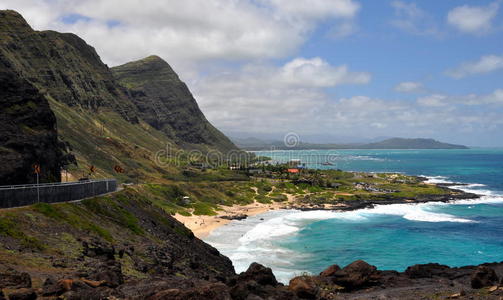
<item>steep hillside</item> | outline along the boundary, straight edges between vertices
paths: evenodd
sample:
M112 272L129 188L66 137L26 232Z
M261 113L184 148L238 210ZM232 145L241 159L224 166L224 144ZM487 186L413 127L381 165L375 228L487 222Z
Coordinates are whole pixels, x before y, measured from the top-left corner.
M169 64L157 56L152 56L112 68L114 75L121 84L130 90L134 103L138 109L140 117L153 127L160 130L179 144L189 147L204 147L209 146L224 152L237 149L229 139L209 123L199 108L194 98L185 83L180 80Z
M110 299L105 297L113 295L122 299L126 295L131 299L142 299L163 289L185 287L199 283L222 282L235 274L230 260L221 254L214 248L195 238L191 231L149 201L144 191L130 188L111 196L85 200L79 203L71 203L50 205L42 203L29 207L0 212L0 289L10 293L9 288L22 287L40 288L39 295L56 297L65 292L65 299ZM56 282L67 279L70 285L67 290ZM20 282L15 280L21 272L28 272Z
M60 33L52 31L34 31L18 13L9 10L0 12L0 50L3 54L11 70L18 73L39 89L41 93L70 106L78 106L88 109L97 109L101 107L106 107L118 112L126 119L132 122L137 122L136 111L124 91L116 84L110 71L106 65L102 63L95 50L76 35L68 33Z
M48 101L29 82L9 71L5 58L0 52L0 105L1 109L0 120L0 184L22 184L35 182L32 165L38 163L41 167L40 182L60 181L60 167L63 161L62 147L58 142L55 116L51 110Z

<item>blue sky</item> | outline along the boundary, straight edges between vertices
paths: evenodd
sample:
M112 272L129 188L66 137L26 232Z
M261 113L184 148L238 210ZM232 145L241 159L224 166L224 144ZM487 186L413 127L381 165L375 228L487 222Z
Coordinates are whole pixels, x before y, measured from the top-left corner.
M483 146L503 146L503 0L466 1L462 0L389 0L170 0L164 1L106 0L3 0L0 7L18 10L36 30L50 29L76 33L96 48L103 61L112 66L155 54L169 62L189 86L204 113L214 125L231 135L280 138L288 132L294 132L306 140L329 142L369 139L380 136L430 137L449 142Z

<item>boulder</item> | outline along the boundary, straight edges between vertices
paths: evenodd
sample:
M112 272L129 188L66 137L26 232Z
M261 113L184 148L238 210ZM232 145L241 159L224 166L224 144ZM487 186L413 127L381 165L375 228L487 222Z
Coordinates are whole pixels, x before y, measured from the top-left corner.
M247 281L252 280L256 281L260 285L269 285L274 286L279 285L271 269L263 266L257 263L252 263L247 270L239 275L237 281Z
M408 277L412 279L423 278L430 278L434 276L440 276L445 275L446 270L447 271L451 269L449 267L445 265L441 265L437 263L431 263L427 264L419 264L411 266L410 266L406 269L405 273Z
M4 272L0 273L0 288L6 288L6 287L14 289L19 288L31 288L32 284L30 275L29 274L24 272L22 273L12 269L11 269Z
M498 277L493 269L486 266L480 266L472 273L471 278L471 287L475 289L479 289L484 287L491 286L495 285L498 281Z
M65 289L65 287L54 280L54 279L50 277L45 280L43 285L41 294L46 297L51 296L58 296L71 289L71 285L66 284L65 286L69 289Z
M29 288L24 288L17 290L10 293L9 295L9 299L12 300L33 300L37 299L37 295L35 291L33 289Z
M329 277L334 276L336 272L340 271L341 269L338 265L334 264L326 269L320 273L320 276L325 277Z
M209 284L188 289L179 289L177 288L165 290L157 293L149 297L148 300L198 300L202 299L209 300L231 300L231 298L228 287L222 283L212 283Z
M348 290L354 290L362 288L372 284L379 280L379 273L376 267L369 264L362 260L357 260L338 271L334 273L332 278L334 283L343 287Z
M319 296L320 290L313 278L309 276L299 276L290 280L288 289L293 292L296 296L302 299L315 299Z

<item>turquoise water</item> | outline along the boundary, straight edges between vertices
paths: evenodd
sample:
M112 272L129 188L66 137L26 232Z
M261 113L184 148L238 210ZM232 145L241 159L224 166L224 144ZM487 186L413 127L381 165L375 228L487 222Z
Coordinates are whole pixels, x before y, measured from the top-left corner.
M460 188L483 195L482 199L461 201L455 203L397 204L350 212L309 211L305 212L291 210L275 211L229 224L214 231L206 240L230 257L238 271L244 270L251 262L256 261L271 267L279 279L285 282L294 275L304 272L318 273L331 264L345 265L357 259L363 259L381 269L404 270L407 266L418 263L436 262L453 266L458 266L503 260L503 149L471 149L467 150L353 150L331 151L282 151L258 153L282 161L299 158L311 168L337 168L345 170L381 172L400 172L413 175L422 175L430 177L432 182L452 181L470 184ZM333 166L320 165L329 160Z

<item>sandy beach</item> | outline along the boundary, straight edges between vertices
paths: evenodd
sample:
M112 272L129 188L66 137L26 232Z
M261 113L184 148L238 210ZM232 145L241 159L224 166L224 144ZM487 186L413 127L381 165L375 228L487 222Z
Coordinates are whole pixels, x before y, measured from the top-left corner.
M217 215L213 216L209 216L203 215L199 216L195 215L189 216L185 216L178 214L174 216L177 220L183 223L187 228L191 229L197 238L203 238L209 235L214 230L219 227L227 224L233 221L221 217L233 217L245 215L248 216L254 216L271 210L282 209L287 209L290 204L295 201L295 197L292 195L287 195L288 200L284 202L276 202L269 204L265 204L257 202L246 205L220 206L220 209Z
M291 209L296 207L295 205L296 199L294 195L286 194L287 196L287 201L281 202L274 202L270 204L265 204L257 202L246 205L220 206L218 214L214 216L200 215L184 216L177 213L174 217L188 228L193 231L194 235L199 238L203 238L209 235L212 231L221 226L223 226L233 221L221 217L234 217L246 215L247 216L255 216L272 210L285 209ZM322 209L333 209L335 210L345 206L344 204L336 204L334 205L324 204ZM346 193L338 193L341 195L346 195ZM310 207L307 205L303 205L303 207Z

